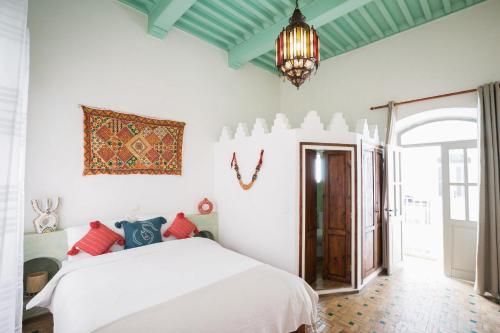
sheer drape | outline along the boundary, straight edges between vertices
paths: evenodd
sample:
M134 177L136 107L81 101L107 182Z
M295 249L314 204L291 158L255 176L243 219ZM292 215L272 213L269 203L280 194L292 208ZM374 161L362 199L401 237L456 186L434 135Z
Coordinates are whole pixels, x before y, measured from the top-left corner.
M487 292L498 298L500 294L500 150L500 82L483 85L478 89L480 101L479 119L480 127L479 141L481 161L480 196L480 213L478 227L478 243L476 267L476 276L475 287L478 293L483 294Z
M26 115L29 59L28 44L28 36L26 27L27 13L27 0L0 0L0 150L1 154L0 171L0 332L21 332L23 297L23 221L25 141Z

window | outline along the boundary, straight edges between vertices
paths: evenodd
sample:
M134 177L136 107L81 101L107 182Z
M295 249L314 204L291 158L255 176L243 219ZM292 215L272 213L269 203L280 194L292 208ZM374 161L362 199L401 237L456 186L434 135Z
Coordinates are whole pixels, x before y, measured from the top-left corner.
M421 144L439 142L473 140L477 140L477 126L476 122L460 120L445 120L441 121L430 122L408 130L401 134L400 140L402 145L417 144Z
M452 220L477 222L479 211L479 197L478 186L479 170L478 149L474 147L466 147L460 148L448 149L449 169L449 196L450 200L449 213Z

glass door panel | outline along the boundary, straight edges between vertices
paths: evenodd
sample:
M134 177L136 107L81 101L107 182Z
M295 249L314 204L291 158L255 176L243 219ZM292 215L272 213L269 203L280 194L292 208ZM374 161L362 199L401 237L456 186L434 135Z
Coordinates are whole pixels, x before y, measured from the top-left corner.
M450 149L449 152L449 179L450 183L464 183L465 179L464 170L465 172L464 157L464 149Z
M475 184L479 183L479 162L478 149L476 148L468 148L467 151L467 158L468 182L471 183L475 183Z
M479 192L478 185L470 185L469 183L468 190L468 199L469 217L469 221L474 222L478 222L479 216Z
M456 220L460 220L465 221L466 217L465 200L465 185L450 185L450 210L449 214L451 219Z

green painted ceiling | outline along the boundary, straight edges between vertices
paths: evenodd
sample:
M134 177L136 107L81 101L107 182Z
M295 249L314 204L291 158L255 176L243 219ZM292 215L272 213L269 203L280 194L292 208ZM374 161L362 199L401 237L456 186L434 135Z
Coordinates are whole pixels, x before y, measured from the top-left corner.
M198 37L227 51L230 66L237 69L248 61L275 74L274 42L281 29L288 24L288 19L293 11L295 4L295 0L119 0L148 16L148 33L162 39L172 26ZM316 26L321 43L320 48L322 61L431 21L474 5L486 0L300 0L299 5L309 24Z

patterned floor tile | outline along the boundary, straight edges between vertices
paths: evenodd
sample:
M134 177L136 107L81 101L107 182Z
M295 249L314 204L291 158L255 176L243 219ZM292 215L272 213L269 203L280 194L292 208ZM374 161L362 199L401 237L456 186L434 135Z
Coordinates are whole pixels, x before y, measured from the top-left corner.
M379 276L367 286L359 294L332 296L321 296L319 305L320 317L318 324L318 332L322 333L345 332L365 332L375 333L392 332L405 333L453 333L457 332L472 333L493 333L500 332L500 305L474 293L473 288L471 284L447 278L442 275L438 266L423 260L408 258L405 268L393 276Z

